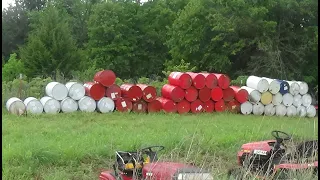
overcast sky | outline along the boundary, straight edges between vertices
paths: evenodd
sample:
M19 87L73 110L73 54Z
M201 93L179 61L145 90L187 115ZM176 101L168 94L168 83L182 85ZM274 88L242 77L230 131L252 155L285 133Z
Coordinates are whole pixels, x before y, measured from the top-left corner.
M2 9L3 9L9 6L9 4L14 2L14 0L2 0Z

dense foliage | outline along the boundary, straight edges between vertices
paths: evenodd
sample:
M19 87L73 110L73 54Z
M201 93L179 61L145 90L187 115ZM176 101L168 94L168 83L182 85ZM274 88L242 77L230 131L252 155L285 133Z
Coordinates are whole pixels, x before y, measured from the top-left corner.
M41 76L56 78L58 74L68 79L89 80L96 69L113 69L121 79L132 79L137 82L140 77L147 77L154 80L163 78L169 72L187 65L187 69L200 71L219 72L226 73L234 79L252 74L274 78L303 80L311 84L312 88L317 87L318 75L318 0L162 0L139 1L135 0L76 0L72 1L60 0L41 0L37 1L25 0L17 0L12 6L2 11L2 29L2 62L11 64L3 67L4 72L9 72L15 62L9 62L10 54L16 53L19 61L23 62L24 72L29 79ZM13 80L15 75L8 73L3 75L5 80Z

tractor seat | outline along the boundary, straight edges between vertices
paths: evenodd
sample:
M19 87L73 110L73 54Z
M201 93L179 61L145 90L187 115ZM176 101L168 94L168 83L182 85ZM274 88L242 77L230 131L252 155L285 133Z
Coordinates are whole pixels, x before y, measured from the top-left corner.
M133 173L133 170L138 168L142 168L141 162L143 162L143 161L142 157L139 157L137 152L129 152L117 151L116 154L117 166L120 171L125 173L129 173L129 174Z

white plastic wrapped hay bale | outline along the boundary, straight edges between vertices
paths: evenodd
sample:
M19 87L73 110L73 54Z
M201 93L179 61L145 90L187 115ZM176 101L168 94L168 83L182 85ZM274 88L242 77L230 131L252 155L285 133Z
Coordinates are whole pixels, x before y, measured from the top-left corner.
M48 83L45 89L46 95L53 98L57 100L62 100L67 97L68 93L68 90L66 86L65 85L58 82L51 82L49 83Z
M261 97L261 93L257 90L246 86L242 86L241 89L243 89L247 90L247 91L249 95L248 99L249 99L250 102L256 103L260 101Z
M20 99L16 97L13 97L9 99L6 103L6 107L9 113L13 114L20 115L24 114L26 111L26 107L24 103Z
M60 104L61 104L61 108L62 112L67 113L74 112L78 110L78 104L75 100L70 97L67 97L61 101Z
M296 116L297 114L297 110L295 106L291 105L292 106L287 107L287 111L286 115L289 117Z
M83 97L85 96L85 89L83 85L83 84L76 82L67 82L65 86L67 87L68 91L68 96L75 100L79 100Z
M253 105L253 114L256 115L262 115L264 112L264 108L265 108L263 104L259 102L255 103Z
M263 78L256 76L249 76L246 82L246 86L257 90L262 93L268 91L269 87L269 84L267 80Z
M275 94L274 94L272 98L272 104L276 106L276 105L280 105L282 103L283 99L283 95L279 92Z
M276 107L276 115L279 116L285 116L287 112L286 113L287 109L286 106L282 104L278 105Z
M302 106L298 106L300 107L297 107L297 115L301 117L306 117L307 113L306 107Z
M90 97L89 96L85 96L81 98L78 102L78 104L80 111L87 112L94 112L96 109L96 101Z
M306 116L311 118L316 116L316 110L314 106L313 105L309 105L306 109Z
M297 83L298 83L300 88L299 93L302 95L306 94L307 92L308 94L309 87L308 89L308 84L305 82L301 81L297 81Z
M300 90L300 87L298 83L294 81L287 81L289 85L289 93L293 95L295 95L299 94Z
M302 97L302 105L306 107L310 106L312 102L312 98L310 94L304 94Z
M102 113L106 113L113 112L115 108L115 104L113 100L111 98L107 97L105 97L101 98L98 102L97 100L97 110Z
M296 107L300 107L302 104L302 96L299 94L295 95L294 94L293 101L293 105Z
M288 107L292 105L293 103L293 95L289 93L287 93L283 95L283 100L282 101L283 105L287 106Z
M24 103L26 107L27 112L33 114L39 114L43 113L43 106L42 104L37 98L33 97L29 97L24 100Z
M44 112L50 114L54 114L59 113L61 109L60 102L57 100L51 97L47 96L40 98L40 101L43 106Z
M279 81L275 79L272 79L264 77L262 78L265 79L268 81L269 85L269 89L268 89L270 93L274 94L273 95L278 93L280 89L280 83Z
M242 114L247 115L252 113L253 107L252 103L251 103L248 101L245 102L240 105L240 110Z
M264 109L264 114L267 116L271 116L275 115L276 109L274 105L273 104L269 104L265 106Z

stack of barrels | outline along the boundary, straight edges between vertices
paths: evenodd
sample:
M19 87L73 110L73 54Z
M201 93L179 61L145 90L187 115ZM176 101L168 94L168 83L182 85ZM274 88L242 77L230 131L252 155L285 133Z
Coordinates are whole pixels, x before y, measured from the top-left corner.
M28 97L23 101L16 97L10 98L6 104L7 110L11 113L20 115L26 112L33 114L41 114L42 112L53 114L61 112L67 113L68 112L74 112L78 110L85 112L92 112L96 111L103 113L113 112L115 109L121 112L133 111L136 112L157 112L161 110L161 104L157 99L157 93L154 87L143 84L123 84L119 86L115 84L116 76L114 72L110 70L104 70L98 72L95 74L92 82L86 82L83 84L76 82L69 82L64 85L64 84L57 82L51 82L46 85L45 92L46 96L42 97L39 101L36 97Z
M161 90L162 97L156 98L161 102L162 108L165 112L177 112L180 114L191 112L194 113L209 112L208 113L215 111L220 112L228 110L229 111L238 112L240 109L240 104L246 101L248 97L248 93L244 90L242 90L238 87L234 86L230 86L230 79L226 74L208 73L180 72L171 72L168 78L168 83L163 86Z
M300 81L291 81L275 79L272 79L264 77L253 76L249 76L246 82L246 86L240 88L247 90L249 94L249 98L247 102L241 104L241 114L249 114L273 116L274 115L281 116L285 116L316 117L316 111L315 106L311 105L312 101L310 94L308 94L308 84L304 82Z

